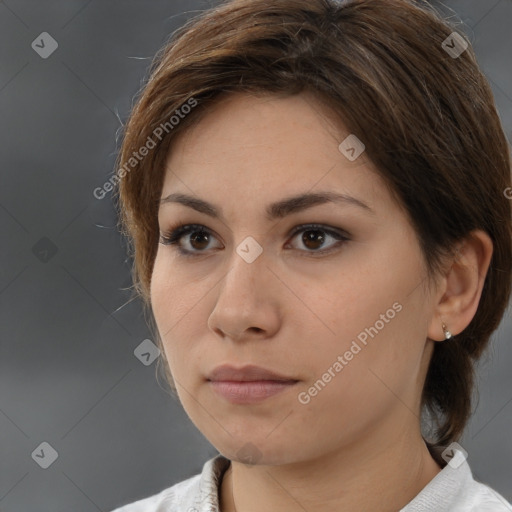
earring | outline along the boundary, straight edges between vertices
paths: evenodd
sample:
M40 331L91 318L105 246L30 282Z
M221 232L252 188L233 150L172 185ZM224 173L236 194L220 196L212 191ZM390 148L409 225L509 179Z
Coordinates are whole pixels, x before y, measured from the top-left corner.
M443 332L444 330L445 339L447 340L451 338L453 336L451 332L447 330L446 326L443 322L442 326Z

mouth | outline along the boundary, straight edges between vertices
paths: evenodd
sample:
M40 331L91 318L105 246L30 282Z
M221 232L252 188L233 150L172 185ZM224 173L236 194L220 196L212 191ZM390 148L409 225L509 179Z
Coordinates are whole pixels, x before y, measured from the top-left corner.
M215 380L217 381L208 380L209 384L213 389L217 393L232 404L251 404L260 402L292 388L299 381L295 380L290 380L286 381L280 380L258 380L246 381L224 380Z
M269 369L253 365L248 365L238 368L229 364L225 364L216 367L206 378L210 381L256 382L264 381L277 382L283 382L298 381L294 377L283 375Z
M207 381L210 387L219 395L231 403L236 404L246 404L257 403L281 393L291 388L300 381L293 377L284 375L272 370L254 365L246 365L242 367L237 367L228 364L224 364L216 367L207 377Z

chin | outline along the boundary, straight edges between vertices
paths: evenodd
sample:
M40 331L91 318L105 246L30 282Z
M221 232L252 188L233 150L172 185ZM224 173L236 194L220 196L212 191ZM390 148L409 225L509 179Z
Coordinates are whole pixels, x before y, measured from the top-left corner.
M220 454L232 461L243 464L249 468L261 466L277 466L290 464L304 460L300 455L295 448L284 446L282 442L278 442L277 447L267 441L265 444L256 444L250 441L244 442L238 447L231 446L225 449L221 449L217 448Z

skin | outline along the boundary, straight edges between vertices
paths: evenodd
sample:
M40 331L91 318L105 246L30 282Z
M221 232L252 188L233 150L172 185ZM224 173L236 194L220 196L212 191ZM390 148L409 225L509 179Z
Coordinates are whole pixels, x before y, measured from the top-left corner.
M219 220L178 203L162 203L157 221L163 234L177 223L199 223L212 233L204 242L184 234L180 245L200 256L180 256L176 246L159 244L150 288L153 312L182 405L193 423L231 464L220 486L221 512L288 511L397 511L414 498L441 470L428 451L420 432L420 397L434 344L443 340L443 321L454 335L464 330L475 314L492 252L492 243L485 233L477 232L459 247L458 260L450 260L429 289L425 265L416 234L402 208L396 203L364 153L352 163L337 148L350 132L333 122L313 96L303 93L286 99L235 94L216 104L203 119L176 138L169 154L161 198L180 191L217 205L225 218ZM212 369L222 363L259 365L300 381L296 386L256 404L232 404L212 390L205 378ZM364 202L372 212L351 204L324 203L271 222L264 217L267 204L301 193L327 190L347 194ZM308 390L348 350L358 334L374 324L397 302L403 307L306 405L298 400L298 392ZM324 240L305 245L302 232L291 236L292 228L309 222L349 232L350 240L340 244L323 231ZM261 255L249 264L235 250L250 235L264 249ZM255 464L245 464L240 449L251 451Z

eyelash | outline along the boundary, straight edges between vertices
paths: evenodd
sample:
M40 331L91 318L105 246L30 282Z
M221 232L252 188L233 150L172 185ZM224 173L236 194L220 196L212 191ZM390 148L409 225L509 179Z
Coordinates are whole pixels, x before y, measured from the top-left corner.
M204 226L196 224L180 224L160 235L160 244L167 246L175 246L180 255L187 257L197 257L206 254L206 251L193 252L184 249L179 245L179 241L186 235L193 233L198 233L212 235L212 232ZM326 250L308 251L298 250L301 252L306 252L309 256L318 254L322 255L327 254L337 249L351 239L348 233L344 231L334 230L328 227L318 224L308 224L295 227L290 235L291 238L295 237L298 233L308 231L321 231L335 238L338 242Z

